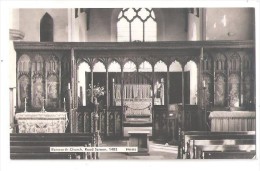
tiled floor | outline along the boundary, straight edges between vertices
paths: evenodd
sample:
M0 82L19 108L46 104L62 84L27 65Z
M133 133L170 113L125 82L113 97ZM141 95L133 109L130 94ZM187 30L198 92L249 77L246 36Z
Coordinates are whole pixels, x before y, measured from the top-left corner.
M173 146L160 144L157 144L152 141L149 141L149 156L129 156L128 154L124 153L120 153L116 152L112 153L100 153L100 159L123 160L141 160L165 160L176 159L177 157L177 153L178 151L177 146ZM127 146L127 141L125 140L105 140L107 141L102 141L104 142L100 145L103 146L112 147Z

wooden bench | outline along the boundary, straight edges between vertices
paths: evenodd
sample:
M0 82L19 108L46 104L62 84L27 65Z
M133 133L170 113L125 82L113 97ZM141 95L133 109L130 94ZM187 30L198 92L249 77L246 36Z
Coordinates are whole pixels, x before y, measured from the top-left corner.
M256 141L255 139L244 139L242 136L241 139L226 139L210 140L194 140L194 139L190 141L190 148L186 150L191 150L186 152L188 153L186 154L190 153L190 158L196 159L195 153L196 149L196 146L205 145L253 145L257 142Z
M199 145L195 146L195 154L194 154L196 159L204 159L204 153L207 152L211 152L213 155L213 152L224 152L228 154L230 152L241 152L245 153L249 152L251 153L255 151L256 149L255 145L246 145L242 144L244 145ZM233 156L233 158L236 158L238 156Z
M72 134L68 133L49 133L51 134L45 133L39 133L35 134L31 133L25 134L15 134L11 133L10 136L10 158L13 159L72 159L76 158L79 159L91 159L95 158L95 154L88 153L82 152L50 152L50 147L79 147L93 146L93 134L79 133Z
M205 146L205 148L208 146L212 146L213 149L214 144L216 149L217 144L221 149L223 145L228 146L230 146L226 148L231 148L231 146L238 145L255 145L255 131L234 132L219 132L193 131L189 131L187 132L183 132L183 136L182 143L183 152L182 153L187 155L183 156L184 157L189 159L192 158L201 158L201 155L198 155L197 149L198 150L200 146ZM203 153L204 151L204 147L203 147L199 153ZM215 150L210 150L213 151Z
M216 151L206 151L202 153L202 154L203 159L251 159L256 155L256 151L245 152L243 151L229 152L231 151L227 152L223 151L222 152Z

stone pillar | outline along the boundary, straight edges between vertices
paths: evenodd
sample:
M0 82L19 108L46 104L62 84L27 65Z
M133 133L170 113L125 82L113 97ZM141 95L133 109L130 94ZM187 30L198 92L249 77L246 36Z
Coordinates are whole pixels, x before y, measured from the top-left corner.
M10 97L10 121L11 127L14 127L14 118L16 106L16 98L17 100L16 93L16 69L16 65L17 67L16 60L16 51L15 51L13 42L22 40L24 37L25 36L23 32L19 30L19 9L12 9L9 14L10 16L10 21L9 26L10 24L9 33L9 55L8 59L9 65L9 87L10 93L9 91Z

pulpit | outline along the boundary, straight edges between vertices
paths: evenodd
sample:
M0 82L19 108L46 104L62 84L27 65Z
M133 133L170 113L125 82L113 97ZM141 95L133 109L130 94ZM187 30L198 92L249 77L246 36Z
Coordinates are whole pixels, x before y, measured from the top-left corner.
M211 121L211 131L216 132L223 132L242 131L255 131L256 129L255 111L214 111L210 113L209 118Z
M15 118L17 120L18 128L18 133L65 133L68 121L66 112L24 112L22 113L16 113Z

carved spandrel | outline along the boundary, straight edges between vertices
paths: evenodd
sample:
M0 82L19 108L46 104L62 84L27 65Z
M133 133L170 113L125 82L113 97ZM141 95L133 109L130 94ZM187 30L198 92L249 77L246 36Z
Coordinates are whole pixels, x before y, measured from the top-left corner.
M27 55L23 54L19 59L18 64L18 71L22 73L29 73L30 71L31 64L30 57Z
M47 62L46 63L46 69L48 74L57 73L59 72L59 64L58 59L54 56L50 56Z

